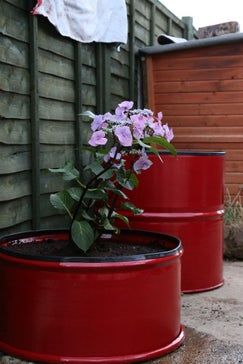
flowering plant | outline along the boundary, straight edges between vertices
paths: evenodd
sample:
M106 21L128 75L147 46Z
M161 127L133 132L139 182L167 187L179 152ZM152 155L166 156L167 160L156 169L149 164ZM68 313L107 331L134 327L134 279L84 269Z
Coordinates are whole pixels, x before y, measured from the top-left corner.
M152 164L148 152L156 154L160 158L157 147L163 147L176 155L175 149L170 142L173 138L173 130L162 122L163 115L160 111L156 117L150 109L133 109L133 101L124 101L117 106L114 115L108 112L103 115L95 115L90 112L84 113L92 118L91 129L92 133L86 148L93 153L93 162L85 167L84 171L91 174L89 181L84 184L80 179L79 172L69 162L64 168L50 169L51 172L62 173L65 180L74 181L74 186L50 196L50 200L53 206L66 211L71 219L70 231L73 242L82 250L86 252L97 238L106 230L117 232L119 231L115 225L116 220L121 220L128 224L128 218L120 212L126 210L136 214L144 212L130 203L124 190L131 190L137 186L138 182L137 176L140 172L149 168Z

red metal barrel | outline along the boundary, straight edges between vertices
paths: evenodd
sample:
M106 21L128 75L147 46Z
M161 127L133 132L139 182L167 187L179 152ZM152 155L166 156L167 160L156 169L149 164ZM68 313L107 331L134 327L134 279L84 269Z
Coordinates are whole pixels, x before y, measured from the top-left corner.
M131 227L146 230L168 233L180 237L184 248L184 253L182 257L182 292L198 292L213 289L223 284L223 244L224 182L224 152L189 151L179 151L176 157L165 152L161 153L163 164L155 155L151 156L154 165L148 170L143 172L139 178L139 186L129 194L131 200L135 205L144 209L144 213L137 216L129 216Z
M180 241L174 237L158 234L125 230L115 237L117 242L124 243L142 242L146 244L156 240L164 249L157 253L134 255L127 257L105 257L101 258L77 257L56 257L51 256L41 257L25 254L9 252L7 248L9 242L13 241L19 244L42 243L48 240L51 245L56 241L69 239L68 231L48 231L23 233L4 238L0 242L0 351L25 359L41 363L100 364L121 364L145 361L164 355L178 348L184 339L184 329L180 323L181 274L180 259L182 252Z

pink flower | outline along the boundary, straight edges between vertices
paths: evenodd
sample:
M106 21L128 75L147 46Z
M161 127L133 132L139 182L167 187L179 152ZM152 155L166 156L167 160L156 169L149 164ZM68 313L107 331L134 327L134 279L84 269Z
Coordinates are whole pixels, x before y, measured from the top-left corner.
M105 145L107 142L107 138L105 138L105 132L101 130L99 131L95 131L92 135L89 141L87 142L92 146Z
M135 114L130 117L131 121L132 119L133 124L140 125L140 127L144 128L146 125L146 123L148 119L147 117L141 114Z
M167 124L163 125L166 141L167 140L169 142L174 138L174 134L172 128L169 128Z
M103 115L96 115L94 118L92 123L91 124L91 130L94 131L101 129L102 125L104 121L103 119Z
M146 116L148 124L149 123L154 122L153 111L152 111L149 109L144 109L142 112L144 116Z
M149 160L148 156L145 154L144 154L134 163L133 168L136 173L138 173L142 170L147 170L145 169L151 168L149 167L153 164L151 160Z
M153 130L154 132L155 137L156 136L162 136L162 138L165 134L165 131L163 127L163 126L160 121L157 122L151 123L150 126Z
M123 120L125 117L125 112L131 109L132 109L134 103L131 101L124 101L121 103L117 105L119 106L115 109L115 113L119 120Z
M134 104L134 102L132 101L124 101L121 103L117 105L121 108L123 108L128 110L132 109L132 108Z
M108 154L105 155L103 159L104 159L105 162L107 162L111 159L115 158L117 161L121 159L121 153L118 152L117 154L117 147L112 147Z
M133 123L133 135L136 139L140 139L144 137L144 130L146 125L146 121L148 119L142 115L133 115L130 117Z
M121 145L126 147L131 146L132 146L133 140L133 138L129 127L127 126L117 126L114 132L118 139Z
M153 111L149 109L146 109L146 108L142 110L143 114L147 116L153 116Z
M114 115L113 115L109 112L108 112L104 114L103 119L105 121L113 121L114 119Z
M163 117L163 113L161 112L160 111L157 115L158 120L161 121Z

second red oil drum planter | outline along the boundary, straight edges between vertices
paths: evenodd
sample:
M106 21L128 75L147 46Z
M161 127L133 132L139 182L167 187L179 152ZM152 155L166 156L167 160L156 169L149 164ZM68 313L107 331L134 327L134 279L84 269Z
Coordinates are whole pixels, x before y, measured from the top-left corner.
M168 233L180 237L184 248L182 260L181 286L184 293L205 291L219 287L223 284L223 225L224 203L224 152L198 151L178 151L177 156L173 156L166 152L161 152L162 163L155 154L150 157L153 162L152 167L139 176L139 186L129 193L130 200L137 206L145 210L141 215L129 216L130 224L132 228Z

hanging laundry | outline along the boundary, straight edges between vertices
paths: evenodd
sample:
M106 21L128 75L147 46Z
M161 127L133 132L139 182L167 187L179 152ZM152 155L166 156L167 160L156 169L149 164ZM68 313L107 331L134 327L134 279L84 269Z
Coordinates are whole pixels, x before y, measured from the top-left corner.
M126 43L128 30L126 4L125 0L55 0L38 0L37 3L32 12L35 15L42 15L48 18L49 20L63 36L69 37L77 41L87 43L95 41L95 42L114 43Z

